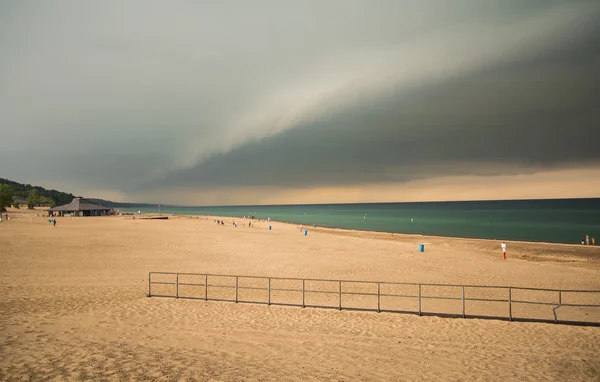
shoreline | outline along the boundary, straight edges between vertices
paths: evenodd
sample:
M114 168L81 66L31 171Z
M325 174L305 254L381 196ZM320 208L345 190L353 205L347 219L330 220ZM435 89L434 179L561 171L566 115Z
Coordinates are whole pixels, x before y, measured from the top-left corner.
M585 245L574 243L551 242L543 241L529 241L519 240L497 239L455 236L428 235L424 234L405 233L373 230L366 230L347 228L323 226L321 225L308 225L302 224L303 228L324 231L331 233L350 234L368 234L372 235L405 237L416 238L428 238L444 240L471 240L481 242L505 243L552 246L561 246L573 248L596 248L600 250L600 245ZM185 218L188 217L207 217L210 219L222 220L231 219L250 220L265 223L271 222L294 226L298 226L301 224L287 221L275 220L270 221L240 217L209 215L194 215L172 214L161 214L171 217ZM157 214L143 213L139 215L159 215ZM600 252L597 253L600 257Z
M245 215L260 218L270 218L282 222L294 224L316 225L325 228L387 233L506 241L580 245L585 236L600 238L600 221L595 217L600 210L600 198L589 200L585 199L513 200L462 201L435 203L424 202L423 206L403 207L403 203L355 203L215 206L176 206L163 208L162 212L177 215L203 216L210 215L240 218ZM155 208L141 208L143 212L155 213L159 211ZM124 208L123 211L137 212L137 208ZM485 204L475 205L468 204L476 202Z
M362 239L366 239L386 241L404 245L412 245L425 244L425 253L432 249L438 250L459 245L467 248L475 256L479 255L502 256L501 244L502 240L425 235L392 233L388 232L358 230L318 226L314 227L303 225L303 229L324 234ZM542 242L514 241L507 240L503 242L508 243L507 254L508 259L516 259L540 263L545 262L553 262L559 264L567 264L573 266L589 266L600 269L600 245L593 246L589 245ZM298 229L299 224L276 220L266 221L239 217L204 215L190 215L162 214L177 219L191 220L197 217L201 220L223 220L229 224L234 221L243 221L242 228L249 221L253 221L264 228L271 223L285 225L287 229Z

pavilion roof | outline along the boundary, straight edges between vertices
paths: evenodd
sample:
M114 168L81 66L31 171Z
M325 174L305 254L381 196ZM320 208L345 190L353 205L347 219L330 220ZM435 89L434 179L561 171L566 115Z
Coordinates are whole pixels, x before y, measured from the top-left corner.
M50 211L83 211L104 210L110 210L111 208L100 206L89 202L84 199L80 198L75 198L68 204L58 206L50 209Z

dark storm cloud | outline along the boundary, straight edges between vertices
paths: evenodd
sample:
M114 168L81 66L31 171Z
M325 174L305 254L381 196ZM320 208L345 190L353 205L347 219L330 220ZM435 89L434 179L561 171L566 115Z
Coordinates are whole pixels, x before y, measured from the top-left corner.
M452 174L498 174L533 171L539 168L572 167L598 163L593 141L597 141L598 116L594 111L597 94L598 44L600 5L597 1L525 0L341 1L168 2L156 1L36 1L6 1L0 3L0 126L3 144L0 154L0 176L59 188L63 182L76 194L105 189L132 200L144 192L159 199L180 188L190 190L228 185L327 185L376 183Z
M600 86L600 37L584 35L574 43L556 48L542 55L483 70L406 93L397 90L378 98L360 98L335 114L266 139L249 143L228 153L213 156L196 167L170 176L168 182L208 187L221 185L234 186L246 185L321 186L389 182L448 175L488 175L511 174L600 163Z

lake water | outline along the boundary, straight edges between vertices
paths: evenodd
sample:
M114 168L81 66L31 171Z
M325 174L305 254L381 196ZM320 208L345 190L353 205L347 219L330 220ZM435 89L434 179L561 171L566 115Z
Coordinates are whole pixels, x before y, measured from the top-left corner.
M587 234L600 240L600 198L592 199L569 199L547 200L446 202L341 204L254 206L188 207L161 206L161 213L199 216L208 215L233 217L252 216L299 224L338 228L400 233L487 239L537 241L561 243L578 243ZM146 213L158 213L158 207L142 208L120 210L132 212L139 210Z

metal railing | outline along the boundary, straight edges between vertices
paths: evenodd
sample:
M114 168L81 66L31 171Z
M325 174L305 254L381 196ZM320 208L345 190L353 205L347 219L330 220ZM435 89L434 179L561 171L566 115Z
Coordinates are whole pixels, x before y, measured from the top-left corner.
M149 272L147 297L166 297L274 305L400 313L447 317L477 318L600 326L600 290L568 290L499 286L388 282L270 277L166 272Z

